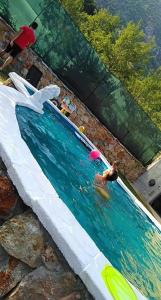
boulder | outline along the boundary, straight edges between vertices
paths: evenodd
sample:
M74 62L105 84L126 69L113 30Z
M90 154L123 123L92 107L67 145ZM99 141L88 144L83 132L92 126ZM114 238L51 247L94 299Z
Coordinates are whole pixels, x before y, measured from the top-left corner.
M0 175L3 176L1 175L6 176L7 172L6 166L4 164L1 158L0 156Z
M77 300L81 299L83 300L83 297L82 299L80 294L81 293L75 292L71 293L71 294L60 299L61 300Z
M18 196L12 183L7 177L0 176L0 217L3 218L7 218L12 212L15 207L17 202Z
M43 253L42 254L42 260L45 267L49 270L56 273L62 274L64 272L64 268L63 268L62 264L59 259L56 252L55 252L54 248L53 248L49 245L45 245L45 248Z
M8 253L12 256L18 259L27 264L31 267L34 268L38 266L41 259L41 254L44 248L43 231L39 221L33 213L28 213L28 212L17 216L5 222L0 228L0 243L6 251Z
M22 278L30 272L30 268L25 264L15 258L8 255L2 247L0 247L0 298L7 294L10 291L20 282Z
M73 290L75 286L76 282L75 278L72 273L68 272L63 274L62 276L58 276L53 272L51 272L47 270L42 266L37 269L31 273L24 277L24 278L16 288L6 299L7 300L58 300L70 294Z

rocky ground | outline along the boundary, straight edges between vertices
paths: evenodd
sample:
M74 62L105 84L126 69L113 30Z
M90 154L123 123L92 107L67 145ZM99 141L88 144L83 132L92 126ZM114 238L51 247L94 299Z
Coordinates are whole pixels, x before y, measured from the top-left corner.
M11 300L77 300L75 299L89 300L93 299L79 278L75 275L51 238L47 232L43 227L33 212L29 207L25 206L12 183L8 177L6 168L1 159L0 160L0 299Z

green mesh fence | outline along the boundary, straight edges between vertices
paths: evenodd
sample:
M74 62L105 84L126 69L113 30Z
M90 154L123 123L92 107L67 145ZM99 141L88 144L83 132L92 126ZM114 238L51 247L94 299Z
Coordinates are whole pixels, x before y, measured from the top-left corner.
M145 113L136 103L125 89L119 80L113 76L101 62L93 48L88 43L57 0L0 0L0 14L5 20L17 30L20 25L29 24L35 19L39 25L37 32L37 42L33 48L36 52L55 73L65 82L68 87L72 89L81 100L95 115L131 153L145 165L150 162L155 155L161 150L161 132L151 121Z

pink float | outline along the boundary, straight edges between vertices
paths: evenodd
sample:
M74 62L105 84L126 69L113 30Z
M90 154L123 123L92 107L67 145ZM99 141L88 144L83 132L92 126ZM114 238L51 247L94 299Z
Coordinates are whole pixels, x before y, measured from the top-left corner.
M95 160L99 158L100 158L100 154L102 154L97 150L92 150L89 155L89 158L93 160Z

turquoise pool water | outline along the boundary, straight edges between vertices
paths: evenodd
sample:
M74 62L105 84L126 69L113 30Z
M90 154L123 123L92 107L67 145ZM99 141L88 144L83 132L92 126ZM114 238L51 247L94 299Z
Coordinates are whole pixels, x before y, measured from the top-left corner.
M44 109L45 113L40 115L26 108L18 106L16 110L18 120L22 136L47 177L61 198L66 204L79 222L86 230L95 242L99 248L116 268L130 281L146 296L150 299L157 300L161 299L161 234L157 228L150 220L133 202L130 196L123 190L119 184L115 182L109 183L110 200L106 202L101 199L95 192L93 188L93 180L96 173L100 172L106 168L102 161L90 161L88 158L89 151L78 139L75 135L71 125L67 125L64 120L49 104L45 104Z

